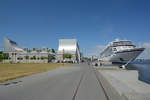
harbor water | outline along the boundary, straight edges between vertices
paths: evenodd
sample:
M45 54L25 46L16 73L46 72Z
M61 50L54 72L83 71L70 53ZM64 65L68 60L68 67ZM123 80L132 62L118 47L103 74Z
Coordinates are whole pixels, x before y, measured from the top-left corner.
M127 68L127 69L132 70L138 70L139 74L139 80L140 80L149 84L150 84L150 61L143 61L141 62L134 62L128 65Z

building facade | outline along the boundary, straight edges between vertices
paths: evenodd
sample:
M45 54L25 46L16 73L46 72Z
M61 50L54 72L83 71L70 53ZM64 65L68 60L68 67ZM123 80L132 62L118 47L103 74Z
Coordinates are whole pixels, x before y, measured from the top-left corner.
M72 57L68 60L72 60L74 62L80 62L81 57L80 56L80 52L78 43L76 39L60 39L59 41L59 45L57 55L57 60L62 62L63 61L68 59L66 58L64 58L63 55L66 54L70 54L71 56Z
M48 57L51 56L55 56L55 53L51 52L52 50L45 47L41 48L42 49L32 48L33 49L23 48L23 49L19 47L17 43L16 42L6 38L4 40L4 53L7 53L9 55L9 59L7 60L5 60L5 62L20 63L48 63L48 59L49 61Z

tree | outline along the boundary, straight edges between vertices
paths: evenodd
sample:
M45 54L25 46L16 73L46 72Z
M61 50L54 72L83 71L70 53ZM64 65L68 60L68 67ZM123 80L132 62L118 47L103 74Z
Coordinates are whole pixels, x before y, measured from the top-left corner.
M36 60L36 56L33 56L33 59Z
M55 53L55 51L52 47L52 53Z
M55 53L55 50L52 48L51 48L48 50L52 53Z
M4 60L3 59L3 53L4 52L0 51L0 61Z
M54 59L55 59L54 55L48 55L48 60L50 60L50 61Z
M48 59L48 57L44 57L44 59Z
M3 51L0 51L0 55L4 54L3 53Z
M48 57L41 56L41 60L48 59Z
M0 56L0 61L4 60L3 59L3 56L1 54Z
M39 58L42 60L44 60L44 57L42 56Z
M16 58L19 60L23 60L23 58L21 57Z
M30 60L33 60L33 57L30 57Z
M29 59L33 60L36 60L36 56L34 56Z
M63 53L63 58L65 59L66 58L71 59L72 57L72 55L70 54L65 53L64 55Z
M29 56L25 56L25 59L28 60L29 60Z
M4 60L9 59L9 55L7 53L3 53L1 50L0 55L0 61Z
M28 52L31 52L31 50L28 50Z
M7 53L3 53L3 59L8 59L9 57Z

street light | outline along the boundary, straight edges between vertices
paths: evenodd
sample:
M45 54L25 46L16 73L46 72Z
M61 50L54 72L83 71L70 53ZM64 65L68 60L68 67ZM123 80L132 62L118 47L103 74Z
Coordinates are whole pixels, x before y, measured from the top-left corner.
M63 55L62 53L63 63L63 67L64 65L64 48L63 51Z

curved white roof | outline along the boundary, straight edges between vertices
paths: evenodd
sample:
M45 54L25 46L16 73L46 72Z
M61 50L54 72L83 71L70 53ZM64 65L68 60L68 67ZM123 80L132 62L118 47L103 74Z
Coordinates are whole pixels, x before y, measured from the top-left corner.
M11 40L7 38L5 38L4 41L4 51L7 52L21 51L23 51L23 49L19 47L18 46L16 42Z
M75 53L78 47L77 46L77 40L75 39L60 39L59 41L59 45L58 52L61 53L63 52L68 53Z
M16 51L23 51L23 49L18 47L13 46L13 47L15 50Z

